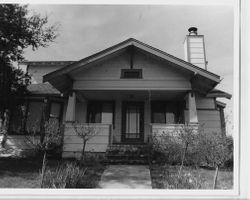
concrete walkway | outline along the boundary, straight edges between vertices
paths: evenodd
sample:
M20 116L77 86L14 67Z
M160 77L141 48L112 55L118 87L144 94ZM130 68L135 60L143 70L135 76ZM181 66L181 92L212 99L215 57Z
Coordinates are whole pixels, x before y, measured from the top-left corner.
M149 168L147 165L110 165L104 172L99 183L100 188L109 188L109 189L113 188L117 188L132 189L132 188L137 189L152 189L151 182L151 178Z

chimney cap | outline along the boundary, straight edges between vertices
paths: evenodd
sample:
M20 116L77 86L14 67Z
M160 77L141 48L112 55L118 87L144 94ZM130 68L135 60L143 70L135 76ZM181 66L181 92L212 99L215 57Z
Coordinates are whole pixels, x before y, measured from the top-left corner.
M189 35L197 35L198 28L196 27L191 27L187 30L189 31Z

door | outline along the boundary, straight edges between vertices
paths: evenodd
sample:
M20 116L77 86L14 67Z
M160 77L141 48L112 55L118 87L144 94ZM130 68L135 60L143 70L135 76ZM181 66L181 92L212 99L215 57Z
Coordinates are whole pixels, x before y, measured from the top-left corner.
M123 102L122 109L122 142L129 143L143 143L144 133L144 103L142 102Z

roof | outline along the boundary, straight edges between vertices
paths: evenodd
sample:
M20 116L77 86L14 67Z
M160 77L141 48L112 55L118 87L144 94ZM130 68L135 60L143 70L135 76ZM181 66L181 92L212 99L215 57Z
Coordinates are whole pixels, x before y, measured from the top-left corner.
M28 91L32 94L39 95L48 95L46 94L53 95L60 95L60 92L50 84L48 83L39 83L37 84L31 84L27 87Z
M226 106L226 104L220 101L216 101L217 106L219 106L223 108L227 107Z
M77 61L21 61L23 62L19 62L18 64L32 65L32 66L39 65L65 65L63 66L71 64Z
M190 63L178 58L160 50L153 47L137 40L133 38L124 41L118 44L99 52L95 54L80 60L69 65L63 68L50 73L44 76L44 80L45 82L57 75L60 74L74 70L79 67L85 64L87 64L103 57L114 52L126 47L131 46L129 45L135 46L142 49L168 60L178 64L185 68L190 70L194 72L195 73L200 73L205 76L207 76L219 82L220 80L220 76L201 68L194 65Z
M212 90L205 96L210 97L224 97L230 99L231 99L232 95L228 93L217 89L214 89Z

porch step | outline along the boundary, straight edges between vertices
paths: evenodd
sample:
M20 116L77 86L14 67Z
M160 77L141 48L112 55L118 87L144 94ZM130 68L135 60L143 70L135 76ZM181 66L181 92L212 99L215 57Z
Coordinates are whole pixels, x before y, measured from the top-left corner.
M148 145L134 144L133 145L129 144L116 144L108 147L106 154L107 159L110 164L148 164L149 153L149 149Z

